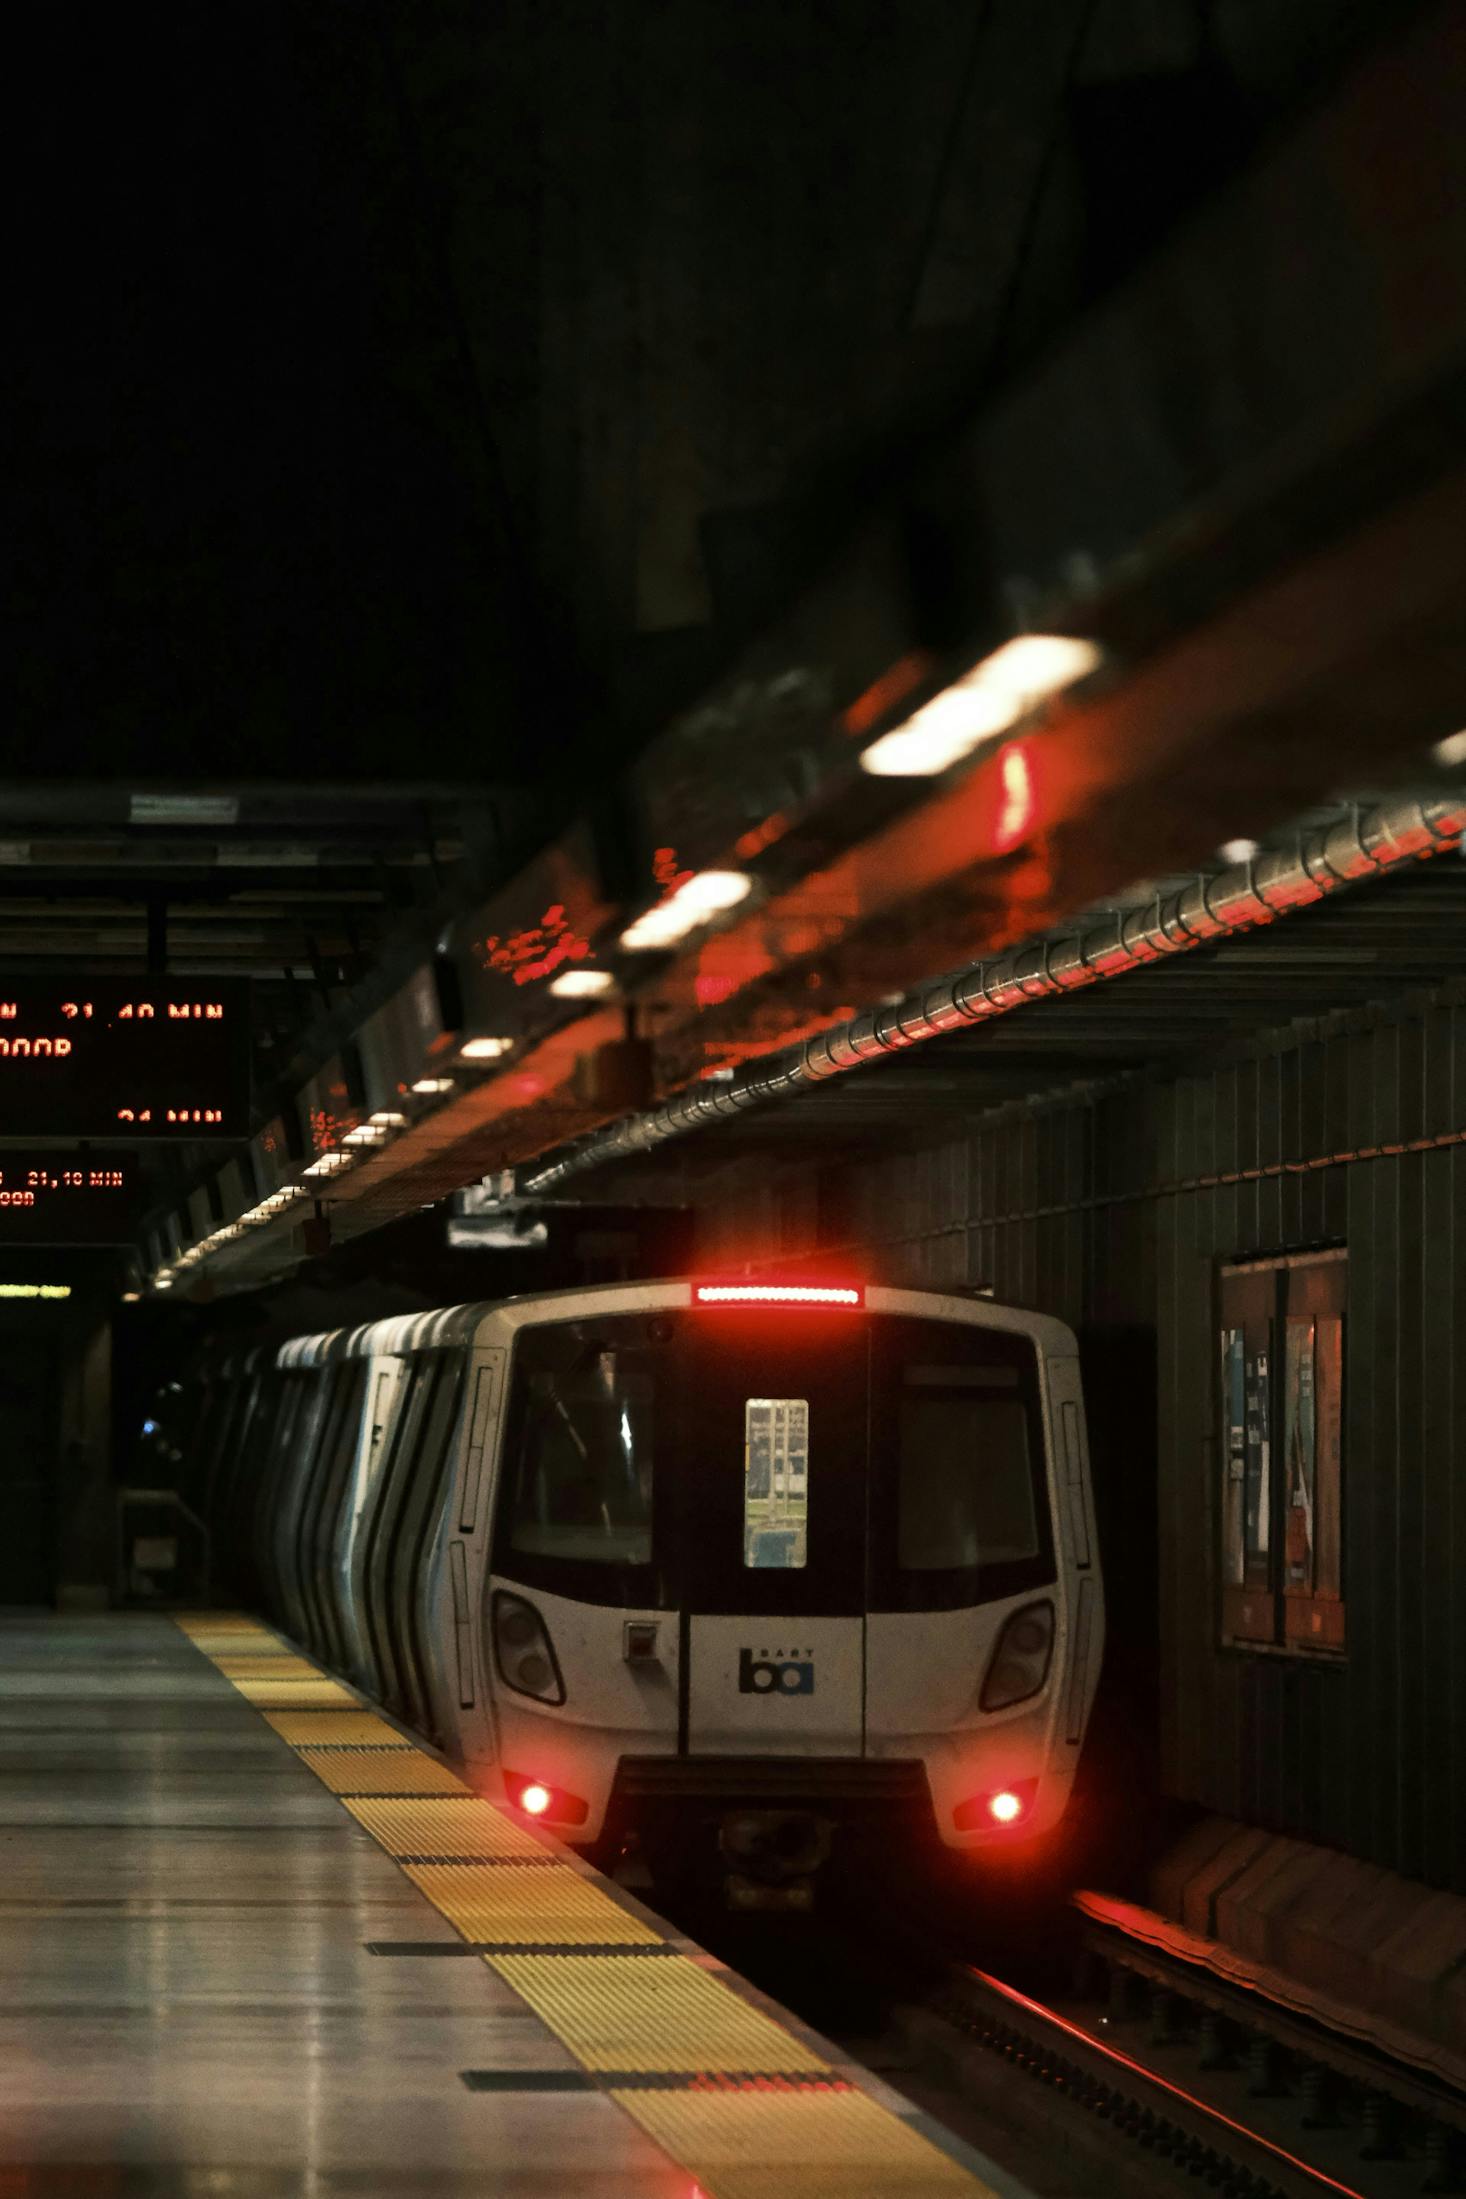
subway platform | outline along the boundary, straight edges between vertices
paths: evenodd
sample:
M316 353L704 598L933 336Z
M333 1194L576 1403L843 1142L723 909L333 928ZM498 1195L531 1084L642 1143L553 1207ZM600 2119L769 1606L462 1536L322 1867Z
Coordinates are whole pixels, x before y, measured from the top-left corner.
M1021 2188L558 1845L467 1790L447 1767L257 1622L225 1614L70 1617L0 1613L0 2190L36 2199L281 2199L287 2194L569 2199L1024 2199Z

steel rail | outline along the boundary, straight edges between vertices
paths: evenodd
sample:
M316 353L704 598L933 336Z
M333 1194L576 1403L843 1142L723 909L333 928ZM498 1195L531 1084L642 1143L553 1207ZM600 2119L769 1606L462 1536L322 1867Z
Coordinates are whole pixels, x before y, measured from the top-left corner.
M1123 2135L1155 2163L1167 2162L1177 2177L1238 2199L1372 2199L1369 2191L1324 2169L1125 2051L1095 2038L1091 2032L1028 1994L971 1964L953 1965L951 1990L944 2001L908 2013L908 2032L915 2026L918 2042L960 2072L963 2046L997 2055Z

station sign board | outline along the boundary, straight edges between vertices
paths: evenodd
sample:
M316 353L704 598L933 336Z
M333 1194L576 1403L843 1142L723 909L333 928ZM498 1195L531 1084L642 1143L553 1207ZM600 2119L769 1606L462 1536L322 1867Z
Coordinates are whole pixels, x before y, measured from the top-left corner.
M249 1132L249 994L247 980L0 978L0 1138L63 1137L115 1140L243 1139Z
M143 1206L141 1161L135 1152L54 1147L25 1149L0 1146L0 1248L10 1245L111 1245L132 1242Z

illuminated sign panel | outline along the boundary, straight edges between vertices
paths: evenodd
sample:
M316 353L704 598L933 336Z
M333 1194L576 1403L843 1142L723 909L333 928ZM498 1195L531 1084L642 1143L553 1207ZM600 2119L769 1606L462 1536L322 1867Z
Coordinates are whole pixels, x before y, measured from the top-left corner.
M133 1240L141 1210L141 1170L136 1155L120 1152L84 1152L61 1148L30 1150L0 1147L0 1247L10 1244L38 1245L123 1244Z
M249 1029L247 984L237 980L91 979L66 981L0 978L0 1135L119 1139L243 1138L249 1129Z

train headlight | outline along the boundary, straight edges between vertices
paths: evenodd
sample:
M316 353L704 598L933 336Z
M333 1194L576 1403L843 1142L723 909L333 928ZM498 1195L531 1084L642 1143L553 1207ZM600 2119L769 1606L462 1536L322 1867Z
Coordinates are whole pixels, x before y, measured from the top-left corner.
M493 1596L492 1627L496 1663L501 1678L510 1689L538 1700L557 1704L565 1702L566 1692L549 1634L539 1613L522 1597L498 1590Z
M1007 1707L1039 1693L1047 1679L1054 1638L1054 1612L1052 1603L1046 1600L1027 1605L1009 1615L997 1639L981 1690L980 1707L987 1712Z

